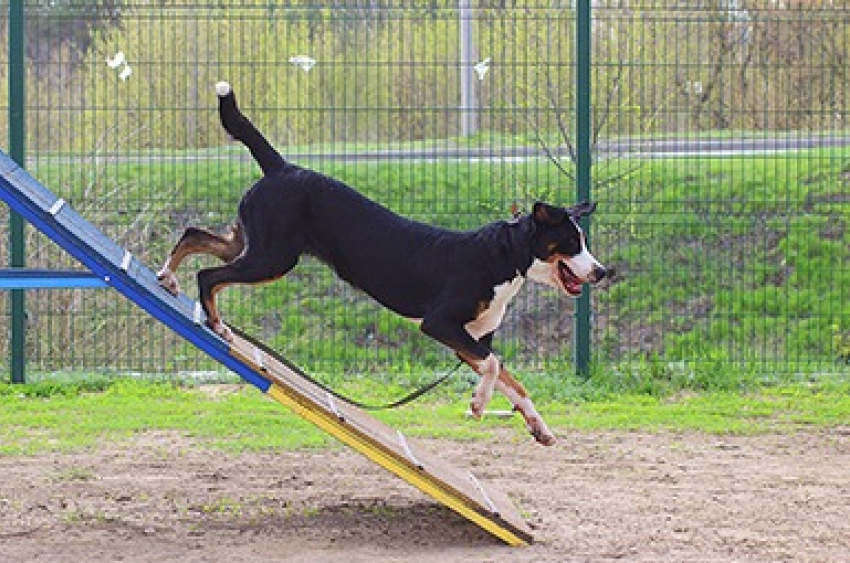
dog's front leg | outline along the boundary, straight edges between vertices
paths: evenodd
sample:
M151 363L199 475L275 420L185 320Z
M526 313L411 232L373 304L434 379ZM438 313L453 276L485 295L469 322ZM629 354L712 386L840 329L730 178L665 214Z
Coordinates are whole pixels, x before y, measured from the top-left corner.
M543 418L538 412L529 394L522 384L510 375L508 371L502 366L499 373L498 379L495 384L495 388L507 398L518 412L522 415L529 431L538 443L548 446L554 445L556 438L546 424ZM462 353L458 353L458 357L465 362L483 377L478 368L478 363Z
M477 418L482 415L487 404L492 397L501 369L500 361L490 348L472 337L464 327L463 315L450 315L443 311L433 313L425 318L420 326L422 332L448 346L464 359L481 376L481 380L477 386L470 404L471 411Z
M502 368L499 359L494 353L490 352L490 354L483 360L475 362L475 369L479 374L481 378L474 392L470 405L470 410L475 417L480 418L484 413L486 406L491 399Z
M528 430L538 443L547 446L555 445L556 436L550 431L543 418L536 409L530 397L522 384L514 379L506 370L502 369L499 380L496 384L497 389L513 404L515 409L523 416Z

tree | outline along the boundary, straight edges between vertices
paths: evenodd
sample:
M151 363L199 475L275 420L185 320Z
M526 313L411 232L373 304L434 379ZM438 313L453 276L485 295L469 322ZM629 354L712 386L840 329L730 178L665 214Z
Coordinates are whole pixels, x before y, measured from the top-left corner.
M66 50L70 58L69 62L74 69L79 66L95 41L97 34L120 26L123 0L101 0L94 2L83 0L43 0L35 4L27 3L25 7L26 37L26 56L31 63L37 78L42 79L50 74L50 64L54 53L60 50ZM0 5L9 5L7 0Z

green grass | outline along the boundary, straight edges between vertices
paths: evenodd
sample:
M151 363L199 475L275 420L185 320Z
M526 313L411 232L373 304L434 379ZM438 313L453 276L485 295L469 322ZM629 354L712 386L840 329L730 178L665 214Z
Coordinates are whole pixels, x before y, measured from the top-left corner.
M846 383L826 383L815 385L785 385L775 388L763 387L744 393L717 392L702 394L692 394L663 398L644 395L624 395L611 400L577 404L552 417L550 422L556 427L589 430L630 430L687 432L691 431L722 434L757 434L773 432L790 432L808 429L817 430L850 424L850 397L847 393L850 388Z
M0 404L5 405L0 420L0 452L8 454L43 451L68 451L93 447L104 441L128 441L138 434L149 431L173 431L213 448L230 449L272 449L278 447L314 447L326 444L326 438L310 430L310 424L288 415L274 403L249 390L215 395L198 388L188 388L170 384L121 380L102 383L95 392L85 385L44 385L0 386Z
M716 357L754 359L768 354L776 359L805 357L838 358L847 354L838 347L832 333L846 334L850 312L846 296L850 287L850 251L848 225L850 209L842 203L846 189L848 158L846 149L817 151L786 157L687 159L646 163L628 189L636 204L624 208L623 184L597 196L602 200L611 196L619 210L610 216L603 216L601 229L614 229L618 246L609 259L621 267L626 278L599 299L616 310L619 317L615 332L642 318L664 331L663 350L668 357L687 358Z
M218 387L188 387L166 383L122 379L66 384L0 385L0 455L26 455L49 451L68 452L129 443L144 433L176 433L194 447L231 452L284 450L335 446L335 441L251 387L242 386ZM754 434L826 429L850 424L850 383L826 382L754 388L744 392L725 391L655 396L634 391L609 394L600 387L591 401L578 395L564 402L544 401L539 407L556 433L569 440L569 432L581 430L700 432L723 434ZM490 440L511 431L517 440L527 439L519 415L507 420L493 418L476 421L465 417L467 397L450 391L398 410L379 413L379 418L413 436L465 440ZM361 398L378 388L352 384L346 391ZM490 408L507 409L504 399L496 398ZM591 381L574 385L599 386ZM79 475L68 475L64 478L85 478Z

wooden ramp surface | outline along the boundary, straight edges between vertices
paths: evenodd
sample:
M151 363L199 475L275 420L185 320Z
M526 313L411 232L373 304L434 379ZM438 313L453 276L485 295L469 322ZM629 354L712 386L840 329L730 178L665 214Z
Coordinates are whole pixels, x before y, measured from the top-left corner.
M487 487L470 472L463 472L445 463L396 430L383 423L362 410L339 399L307 379L297 368L242 334L237 334L232 345L232 353L242 361L251 365L272 384L267 393L275 399L303 417L476 524L511 545L519 546L531 543L532 533L509 499L503 494Z

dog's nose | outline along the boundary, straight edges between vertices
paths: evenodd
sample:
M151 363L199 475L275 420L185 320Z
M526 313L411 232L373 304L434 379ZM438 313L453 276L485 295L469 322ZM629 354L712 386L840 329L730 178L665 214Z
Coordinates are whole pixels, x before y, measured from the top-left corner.
M598 265L593 268L592 274L592 279L594 283L601 281L607 274L607 270L603 265Z

